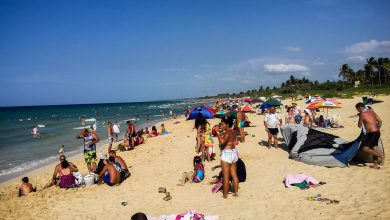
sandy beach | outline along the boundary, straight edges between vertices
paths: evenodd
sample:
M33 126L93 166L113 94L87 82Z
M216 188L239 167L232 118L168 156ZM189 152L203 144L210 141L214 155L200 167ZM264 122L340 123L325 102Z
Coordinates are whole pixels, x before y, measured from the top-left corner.
M20 178L0 184L0 219L129 219L135 212L143 212L150 216L157 217L161 215L179 214L192 208L206 215L217 215L221 219L390 219L390 161L387 155L385 165L378 171L364 165L351 165L346 168L328 168L309 165L289 159L287 152L281 149L268 149L263 145L267 139L263 124L263 115L249 114L253 127L246 128L248 135L245 143L241 143L237 146L240 156L245 163L247 171L247 181L240 184L239 197L235 198L231 194L224 200L221 192L213 194L208 183L220 170L211 171L211 167L219 164L219 151L216 138L217 160L205 163L205 179L201 183L182 186L175 186L183 172L193 170L192 159L194 155L196 132L193 128L194 121L187 121L183 118L164 122L170 134L146 139L146 143L131 151L118 153L128 163L132 175L119 186L115 187L93 185L82 188L64 190L56 187L41 190L51 177L55 165L49 166L27 174L32 184L38 188L38 192L22 198L17 197L17 188L20 184ZM342 99L342 108L329 111L340 113L344 128L323 130L349 140L354 140L361 131L357 126L357 118L349 118L357 113L353 106L362 99L358 97L354 99ZM371 106L383 120L381 132L386 155L390 154L389 148L390 144L390 96L379 96L384 102ZM320 187L303 190L296 188L287 189L282 182L286 174L304 173L326 183ZM314 201L308 201L306 197L318 195L328 198L339 200L340 204L330 204ZM82 174L87 174L86 166L80 155L69 159L77 165ZM163 201L163 194L158 194L157 187L166 187L173 197L171 201ZM208 121L213 125L219 123L217 118ZM297 103L302 108L306 106L302 100ZM128 201L127 207L120 204L124 201ZM292 101L286 100L282 104L290 104Z

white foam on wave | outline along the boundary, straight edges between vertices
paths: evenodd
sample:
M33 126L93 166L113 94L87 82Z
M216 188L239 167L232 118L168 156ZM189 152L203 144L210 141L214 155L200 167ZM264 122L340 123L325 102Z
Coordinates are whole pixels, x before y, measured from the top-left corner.
M10 168L4 170L0 170L0 177L17 173L22 173L23 171L30 170L44 164L49 164L47 163L53 162L59 158L59 155L54 155L56 156L51 156L43 159L35 160L23 163L20 165ZM66 152L65 155L69 157L70 156L75 154L76 153L80 152L80 150L73 150L75 151Z

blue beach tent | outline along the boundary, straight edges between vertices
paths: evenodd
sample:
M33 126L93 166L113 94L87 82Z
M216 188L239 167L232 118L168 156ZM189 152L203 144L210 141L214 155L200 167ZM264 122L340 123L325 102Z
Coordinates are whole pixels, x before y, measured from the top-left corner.
M204 106L198 106L191 110L191 111L187 119L188 120L192 120L197 118L200 113L204 118L209 119L214 118L214 116L212 112L207 108Z

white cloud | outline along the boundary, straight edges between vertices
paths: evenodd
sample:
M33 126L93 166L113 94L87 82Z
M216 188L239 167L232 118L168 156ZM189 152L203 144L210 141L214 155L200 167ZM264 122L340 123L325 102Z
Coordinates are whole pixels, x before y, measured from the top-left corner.
M170 86L179 84L176 82L167 82L166 81L165 86Z
M205 78L203 75L196 74L193 76L196 80L197 79L201 80Z
M372 40L365 42L361 42L345 47L345 52L348 54L354 55L361 54L369 54L373 52L379 52L386 51L390 51L390 41L381 41Z
M364 60L363 56L351 56L353 57L348 57L347 56L346 61L354 63L363 63L365 62L365 58Z
M295 72L305 72L309 71L309 68L305 66L301 65L293 64L265 64L264 67L265 71L274 73L278 73Z
M293 52L300 52L301 50L301 48L297 47L285 47L286 50Z

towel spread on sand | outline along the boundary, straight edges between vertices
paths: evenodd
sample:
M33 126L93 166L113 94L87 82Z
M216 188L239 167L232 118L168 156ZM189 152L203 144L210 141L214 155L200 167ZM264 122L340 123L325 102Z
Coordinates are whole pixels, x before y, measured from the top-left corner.
M176 220L176 218L177 214L173 214L171 215L162 215L158 217L154 217L148 216L148 220ZM218 220L219 218L219 216L215 215L213 216L205 216L204 219L207 220Z
M295 175L287 174L284 180L285 186L290 189L292 184L297 184L302 182L305 181L310 184L317 185L319 184L319 181L311 177L304 174L297 174Z

